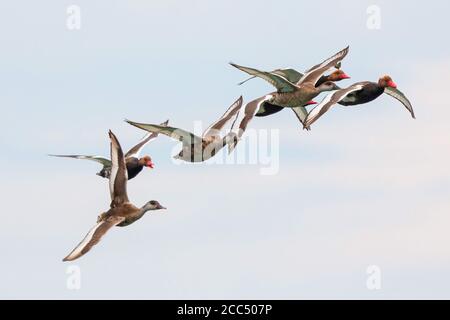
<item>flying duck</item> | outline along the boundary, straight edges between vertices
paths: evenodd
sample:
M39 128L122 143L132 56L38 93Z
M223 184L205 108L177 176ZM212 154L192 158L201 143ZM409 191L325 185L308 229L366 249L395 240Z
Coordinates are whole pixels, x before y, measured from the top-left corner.
M328 81L337 82L346 79L351 78L343 71L339 69L328 75L321 76L317 82L315 86L317 87ZM276 113L286 108L284 108L267 102L264 102L261 106L259 110L255 115L257 117L263 117L271 115ZM298 82L303 75L303 74L293 69L278 69L270 73L278 74L285 77L289 82L294 83ZM250 78L246 80L250 80Z
M397 89L397 85L393 81L391 77L386 75L380 78L377 83L368 81L356 83L347 88L338 90L327 95L320 104L317 105L309 114L306 119L305 126L310 126L326 112L336 103L346 106L358 105L367 103L376 99L384 93L389 95L401 102L406 108L410 112L411 116L415 119L414 111L412 105L405 95L401 91Z
M157 201L153 200L146 203L143 207L139 208L130 203L127 193L127 181L128 179L126 167L126 161L119 142L113 133L109 130L109 135L111 142L111 172L109 180L109 185L112 202L108 211L98 216L97 223L88 233L85 237L63 261L72 261L86 254L93 246L97 244L108 230L115 226L123 227L131 224L138 220L148 211L153 210L166 209Z
M187 162L202 162L212 157L226 145L230 143L235 138L235 134L231 132L221 138L220 132L227 123L232 119L236 121L243 102L242 96L234 102L220 118L208 127L201 137L182 129L166 126L167 127L151 124L139 123L127 120L124 120L128 123L139 128L150 132L163 134L182 142L182 149L174 158L186 161Z
M128 179L131 179L135 177L141 172L144 167L147 167L153 169L154 165L150 156L146 155L146 156L140 158L139 154L146 144L155 139L159 135L156 133L147 133L139 143L132 148L125 154L125 158L128 175ZM99 163L103 165L103 168L96 174L102 177L109 179L111 170L111 160L100 156L78 155L51 155L49 156L82 159L94 161ZM161 124L163 126L167 126L168 120Z
M310 68L300 79L296 84L292 83L280 75L262 71L256 69L240 66L232 63L233 66L253 76L259 77L267 81L278 89L277 91L259 98L247 104L244 108L244 116L240 123L238 133L232 144L229 144L229 153L233 150L252 118L259 112L261 107L265 102L282 107L292 108L297 117L303 125L308 113L304 106L316 103L311 100L322 92L335 90L339 89L333 81L326 81L316 88L316 85L321 76L328 70L341 62L348 53L350 47L347 47L321 63Z
M287 80L292 83L296 83L302 78L304 74L294 69L290 68L284 69L276 69L268 73L276 74L283 77ZM327 81L338 81L349 78L340 68L342 63L338 63L335 67L337 70L330 74L321 76L315 86L317 86ZM248 81L258 77L256 76L252 76L243 81L238 83L238 85L242 85Z

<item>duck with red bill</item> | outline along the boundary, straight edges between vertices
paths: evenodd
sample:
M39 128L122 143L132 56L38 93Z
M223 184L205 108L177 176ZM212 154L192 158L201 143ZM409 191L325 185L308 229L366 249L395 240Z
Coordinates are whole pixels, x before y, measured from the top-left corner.
M316 106L308 115L305 122L305 127L310 126L315 122L333 106L333 105L338 104L346 106L351 106L364 104L372 101L378 98L384 93L394 98L403 104L415 120L415 115L412 105L406 96L401 91L397 89L397 86L390 76L386 75L377 80L379 82L370 82L368 81L356 83L347 88L338 90L331 93L326 96L321 103Z
M125 155L125 160L127 171L128 180L129 180L135 177L146 167L153 169L155 165L154 164L151 157L147 155L142 157L138 156L142 150L148 143L152 141L158 137L158 133L147 133L141 140L141 141L128 151ZM68 158L81 159L89 160L97 162L103 165L102 169L97 173L97 175L107 179L109 179L111 172L111 167L112 163L110 159L103 157L99 156L81 155L49 155L51 156ZM160 124L165 128L168 124L168 120Z

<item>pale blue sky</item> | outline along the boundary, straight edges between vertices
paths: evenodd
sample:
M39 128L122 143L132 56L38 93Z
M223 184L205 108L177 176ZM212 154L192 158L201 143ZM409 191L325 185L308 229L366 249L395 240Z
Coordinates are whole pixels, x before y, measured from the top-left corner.
M449 106L445 98L450 80L450 46L445 39L450 4L445 1L428 1L425 5L402 1L149 1L19 1L0 3L0 54L1 161L2 222L0 226L0 298L53 298L70 299L93 298L365 298L450 298L450 200L450 145ZM95 223L96 216L109 206L107 182L95 176L96 164L46 157L47 153L109 154L107 132L111 127L126 149L144 134L123 122L123 118L158 123L169 118L172 124L191 130L196 119L209 124L242 93L246 102L274 89L259 79L240 87L235 85L246 76L228 65L229 61L265 69L292 66L302 71L348 45L352 48L342 67L355 81L374 80L388 72L415 107L417 118L414 122L400 104L386 96L370 104L353 108L335 107L308 133L301 130L291 111L252 121L251 128L280 130L280 172L274 176L261 176L258 165L175 165L169 157L176 144L164 136L145 148L156 164L156 170L144 172L129 184L129 198L138 205L155 198L170 209L150 216L127 228L113 230L84 258L69 264L60 261ZM80 5L83 25L80 31L66 30L66 7L72 4ZM366 288L366 267L377 264L382 270L382 290L372 292ZM76 292L66 289L66 267L78 264L82 274L82 288ZM381 30L368 30L366 8L374 3L381 8Z

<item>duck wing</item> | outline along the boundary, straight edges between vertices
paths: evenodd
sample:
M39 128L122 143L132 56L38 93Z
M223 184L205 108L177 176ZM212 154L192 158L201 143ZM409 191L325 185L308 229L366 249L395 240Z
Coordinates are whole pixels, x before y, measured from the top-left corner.
M226 111L221 117L207 128L203 134L203 138L217 136L220 131L234 116L236 119L242 106L243 99L241 95Z
M355 84L350 87L332 92L325 97L316 107L311 110L306 119L304 126L307 127L311 126L315 122L335 104L342 100L347 96L353 92L363 89L363 84Z
M294 84L298 82L303 76L303 74L294 69L290 68L286 68L288 69L277 69L271 72L271 73L279 75L286 79L290 82Z
M82 256L88 252L93 246L97 244L108 230L124 221L126 219L123 217L119 217L111 216L105 220L100 222L95 226L91 229L81 242L74 248L70 254L63 259L63 261L72 261Z
M310 128L309 126L305 126L306 118L307 120L308 113L307 109L303 106L296 106L298 107L291 108L294 113L303 126L306 130L310 130Z
M334 67L340 63L345 57L349 53L349 48L348 46L337 53L324 61L308 70L303 76L296 84L298 86L305 83L309 82L315 85L322 75L329 69Z
M388 87L386 89L385 87L384 93L385 93L396 99L402 103L410 113L413 119L415 119L415 116L414 111L412 105L409 100L400 90L394 88Z
M242 136L246 129L248 124L253 118L260 109L262 104L266 101L270 100L272 97L272 95L267 95L262 97L261 97L250 102L244 107L244 116L240 123L237 135L234 137L233 141L228 144L228 150L230 154L237 145L238 141Z
M158 133L156 132L151 133L149 132L143 137L141 141L132 148L125 154L125 158L135 157L138 158L142 149L143 149L145 145L154 140L158 137ZM159 125L163 126L167 126L169 121L170 120L167 120Z
M298 89L294 84L290 82L286 79L279 75L269 72L262 71L252 68L241 66L233 63L229 63L236 68L253 76L261 78L265 80L275 87L280 93L284 93L293 92Z
M110 192L112 201L111 203L111 207L115 207L124 203L129 202L127 194L127 184L128 176L126 164L122 149L115 135L114 135L110 129L109 135L111 142L111 157L112 163L111 172L109 180Z
M276 69L270 72L270 73L279 75L286 79L287 80L292 83L296 83L300 80L303 75L303 74L294 69L290 68L286 68L288 69ZM241 85L252 79L256 78L256 76L252 76L237 84Z
M61 155L49 154L49 156L56 157L70 158L77 159L89 160L97 162L101 164L105 167L110 167L111 165L111 160L105 158L100 156L80 155Z
M143 130L150 131L148 132L163 134L170 137L183 143L183 146L187 145L190 146L194 144L202 144L203 140L202 138L192 133L182 129L168 126L164 126L151 124L139 123L128 120L124 120L128 123Z

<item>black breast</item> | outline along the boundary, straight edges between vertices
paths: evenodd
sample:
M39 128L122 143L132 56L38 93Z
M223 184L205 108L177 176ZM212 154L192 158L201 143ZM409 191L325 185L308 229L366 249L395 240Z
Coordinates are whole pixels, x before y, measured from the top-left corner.
M97 175L101 176L101 177L109 179L111 171L111 167L103 167L102 170L97 173Z
M126 161L128 176L128 178L129 180L135 177L142 171L143 167L143 166L139 164L139 160L136 158L128 158Z
M315 86L316 87L320 86L322 83L323 85L323 83L328 81L328 77L326 76L321 76L317 82Z
M266 102L264 102L261 106L259 111L257 112L255 116L258 117L263 117L271 115L280 111L285 108Z
M349 95L338 104L340 104L345 106L356 105L367 103L374 100L384 93L384 88L378 85L377 83L370 82L365 84L362 90L354 92Z

